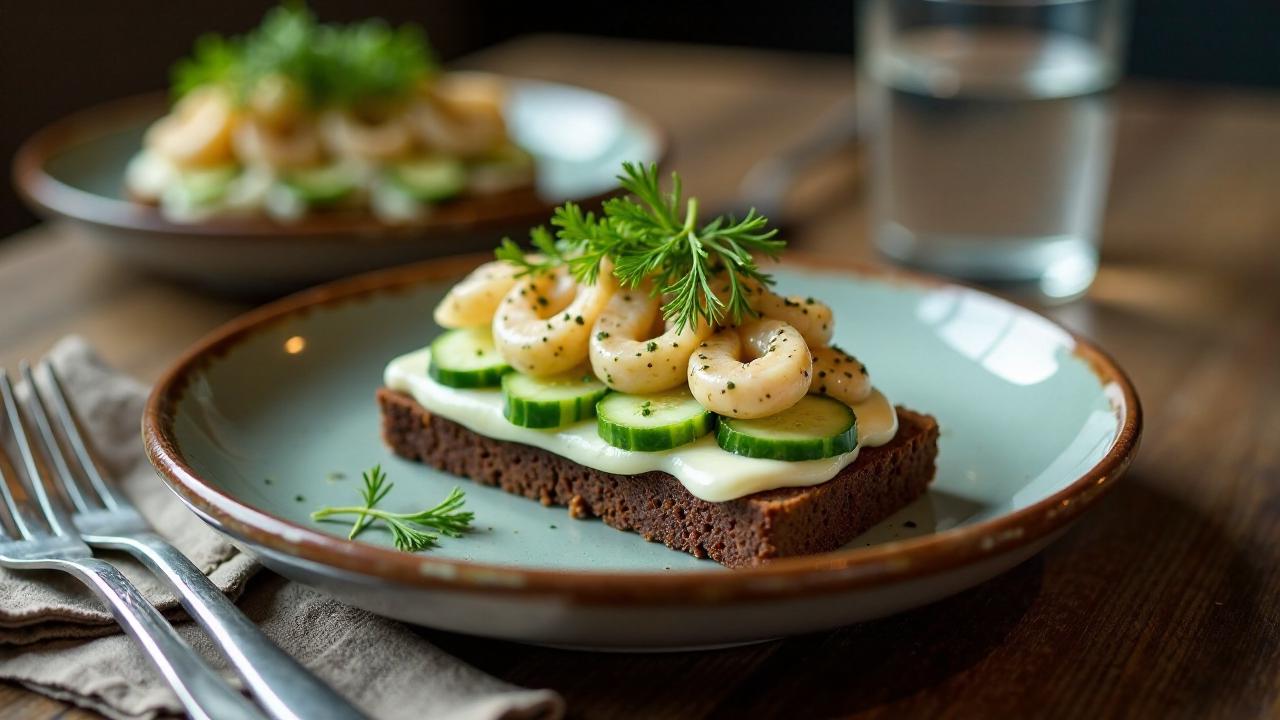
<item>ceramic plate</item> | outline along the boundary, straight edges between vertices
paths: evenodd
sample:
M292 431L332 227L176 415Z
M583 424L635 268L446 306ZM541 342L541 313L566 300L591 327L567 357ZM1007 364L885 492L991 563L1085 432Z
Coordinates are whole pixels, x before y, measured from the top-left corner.
M505 114L511 136L538 159L536 194L523 191L456 202L438 208L417 224L391 227L366 214L343 216L317 214L296 223L282 224L265 218L219 219L193 225L168 222L156 208L129 201L123 187L124 167L140 147L145 129L168 108L163 96L133 98L87 110L49 126L28 141L15 157L15 182L30 204L49 216L71 218L84 224L89 237L133 264L219 290L251 294L280 293L357 272L427 258L489 248L503 233L525 234L529 226L544 221L553 207L569 199L591 205L616 189L616 172L622 161L660 162L668 151L664 133L647 116L615 99L586 89L550 82L505 78L509 90Z
M734 572L588 520L396 458L380 441L378 412L373 399L387 360L425 345L437 331L430 311L454 280L480 259L456 259L367 275L299 294L244 316L205 339L178 362L154 390L143 425L149 457L173 489L195 512L276 571L380 614L449 630L529 642L597 648L678 648L737 643L835 627L928 603L992 577L1031 556L1057 536L1116 480L1133 456L1141 427L1138 400L1124 374L1096 348L1035 313L978 291L926 279L800 257L776 270L779 288L821 297L837 310L836 340L864 360L881 388L896 402L935 415L942 426L937 478L925 496L838 551ZM477 532L420 555L397 552L383 531L369 531L355 544L342 539L344 527L310 521L313 508L358 501L360 471L380 462L396 485L393 509L419 509L460 484L476 516Z

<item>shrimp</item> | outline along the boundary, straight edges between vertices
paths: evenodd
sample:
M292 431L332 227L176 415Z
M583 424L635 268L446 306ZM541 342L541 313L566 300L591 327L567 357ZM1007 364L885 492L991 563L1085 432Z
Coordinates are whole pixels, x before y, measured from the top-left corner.
M655 323L661 323L659 310L660 299L651 294L651 286L647 283L635 288L616 292L591 329L589 355L594 373L613 389L629 393L653 393L679 386L684 380L690 357L698 345L711 334L711 328L703 319L695 326L686 326L678 333L670 322L654 336Z
M471 193L482 195L492 195L531 185L535 178L535 167L532 157L524 150L514 145L509 144L495 149L486 154L481 160L471 165L469 174L468 188Z
M409 113L409 121L420 139L429 147L446 153L467 156L474 156L500 145L507 135L502 110L504 90L500 84L485 76L462 73L455 73L438 80L427 92L423 100L414 104Z
M237 153L246 164L262 166L275 169L290 169L313 166L323 159L323 150L319 135L313 124L302 122L283 128L275 127L252 117L238 126L232 139Z
M688 368L689 387L695 398L706 408L722 415L746 419L763 417L781 412L798 402L810 389L813 359L802 335L792 326L775 319L761 319L746 323L737 328L722 329L703 342L690 358ZM744 346L750 360L742 362Z
M273 129L286 130L298 121L306 112L304 94L300 86L294 81L281 73L273 73L263 77L255 83L247 99L246 105L254 119Z
M611 267L602 267L597 282L590 286L578 285L563 266L550 272L517 282L504 297L492 321L493 338L496 346L507 363L520 372L539 377L545 377L570 370L587 361L591 329L617 287Z
M491 324L496 311L504 297L518 281L517 275L519 268L514 264L504 261L492 261L479 266L460 282L452 287L435 309L434 318L438 325L447 328L456 328Z
M211 87L192 91L176 105L173 112L156 122L147 132L146 145L179 167L208 167L232 162L232 134L236 121L236 115L230 98L220 89Z
M413 147L414 139L410 126L402 116L394 116L371 122L360 118L351 113L334 111L323 114L320 125L321 133L330 151L335 155L369 161L380 162L399 158L408 154Z
M848 405L852 405L864 401L870 396L872 388L869 376L864 365L853 356L834 346L811 348L813 364L813 380L808 392L812 394L827 395Z
M796 328L811 348L825 347L830 342L833 331L833 312L829 306L810 297L790 296L781 296L766 288L759 288L748 303L762 317L780 320Z
M798 330L810 347L822 347L829 344L834 328L833 312L829 306L810 297L792 296L781 296L756 280L750 279L739 279L741 291L746 298L748 307L759 317L775 319L782 321ZM724 275L720 275L714 283L714 293L727 307L732 288Z

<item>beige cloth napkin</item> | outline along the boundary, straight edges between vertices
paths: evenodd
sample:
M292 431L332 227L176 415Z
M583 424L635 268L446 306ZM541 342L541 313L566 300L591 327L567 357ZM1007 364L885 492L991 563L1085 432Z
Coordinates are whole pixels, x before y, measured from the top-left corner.
M159 480L143 456L138 430L146 391L142 385L105 367L83 340L71 336L58 343L50 354L109 473L158 531L195 562L225 592L239 598L240 607L282 647L374 718L439 718L477 720L496 718L560 718L564 702L552 691L523 689L497 680L440 651L404 625L344 605L306 587L264 571L256 579L257 564L194 517ZM68 575L50 572L21 573L0 569L0 677L115 718L150 718L181 713L176 699L129 639L121 634L103 605ZM183 621L178 631L225 672L225 663L194 624L187 621L176 601L139 565L125 556L106 554L162 611Z

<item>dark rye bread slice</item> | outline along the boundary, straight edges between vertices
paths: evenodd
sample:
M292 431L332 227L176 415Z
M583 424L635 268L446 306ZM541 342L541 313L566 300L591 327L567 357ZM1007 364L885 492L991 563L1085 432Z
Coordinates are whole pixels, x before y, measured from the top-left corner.
M535 447L488 438L442 417L434 416L408 395L383 388L378 393L384 439L396 454L549 505L566 505L574 518L597 516L613 528L635 531L645 538L734 568L760 564L770 559L835 550L921 495L935 475L938 429L935 418L898 407L900 429L893 441L883 447L863 449L856 461L831 480L816 486L772 490L725 502L708 502L695 497L671 475L660 471L628 476L604 473Z

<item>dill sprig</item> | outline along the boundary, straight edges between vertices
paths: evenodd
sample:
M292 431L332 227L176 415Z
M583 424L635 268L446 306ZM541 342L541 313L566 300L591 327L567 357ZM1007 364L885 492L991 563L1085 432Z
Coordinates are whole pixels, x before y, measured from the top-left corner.
M376 521L381 521L391 532L395 546L400 550L414 552L438 546L438 536L430 530L452 537L459 537L470 528L475 513L461 510L466 495L457 487L453 488L445 499L433 508L412 513L394 513L375 507L394 487L378 464L363 474L362 506L325 507L312 513L311 518L321 520L337 515L357 515L347 539L354 539L366 528Z
M735 323L755 315L747 300L751 285L772 285L772 277L758 268L755 254L775 259L785 245L767 225L768 220L751 209L743 220L722 216L700 224L698 198L683 199L679 174L672 173L670 190L663 192L655 165L624 163L619 184L631 195L607 200L598 216L569 201L556 209L551 220L556 239L544 228L534 228L530 239L539 253L533 260L525 257L516 244L506 239L495 256L519 265L523 274L542 272L565 264L578 282L595 284L602 259L613 261L613 273L624 287L634 288L651 279L654 294L664 297L663 316L679 331L704 319L714 327L728 319ZM712 287L724 283L719 293Z
M212 33L198 38L189 57L177 61L171 72L172 93L176 99L196 88L212 84L225 86L239 102L247 100L261 79L281 75L296 84L312 107L373 108L403 100L437 69L437 63L422 28L409 24L393 27L378 18L343 25L321 23L303 2L288 1L267 12L259 26L242 35L227 37Z
M526 255L526 251L509 238L504 238L494 254L497 259L506 261L518 267L517 278L548 271L565 263L565 259L560 248L546 226L537 226L530 230L530 243L538 253Z

